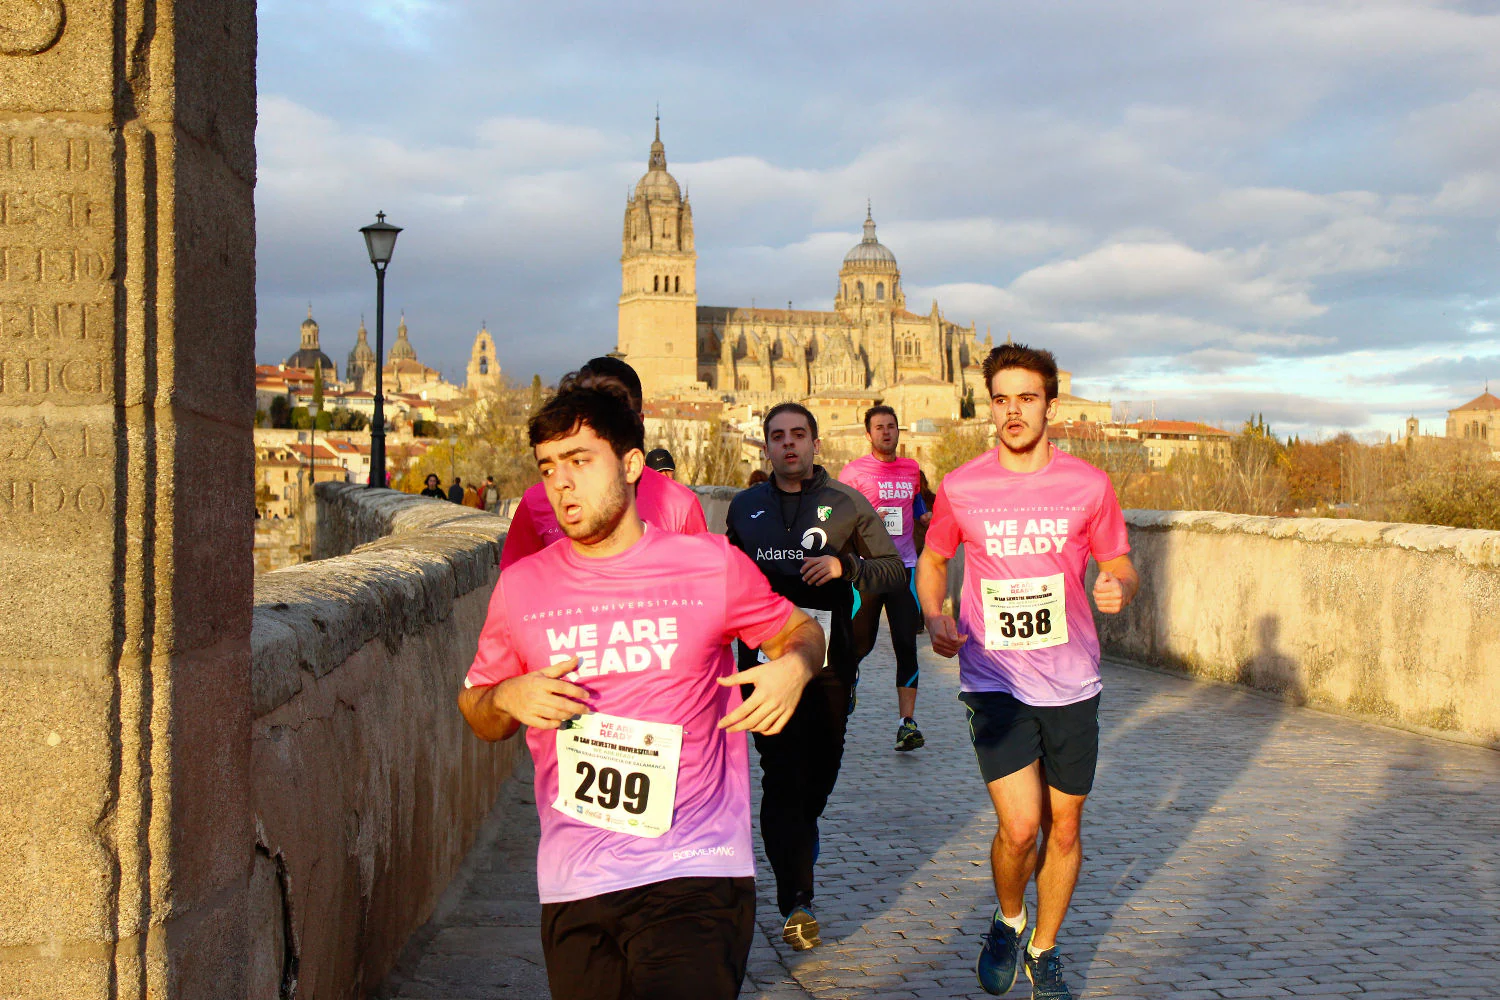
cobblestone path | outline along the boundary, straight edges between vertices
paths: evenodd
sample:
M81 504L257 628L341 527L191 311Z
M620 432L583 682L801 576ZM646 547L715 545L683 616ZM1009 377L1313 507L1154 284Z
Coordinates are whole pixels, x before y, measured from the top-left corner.
M1500 752L1449 743L1282 705L1238 690L1117 665L1106 665L1100 772L1085 815L1085 867L1061 940L1067 977L1078 997L1194 999L1356 995L1364 1000L1500 998ZM891 752L895 711L888 651L867 660L841 779L823 824L818 910L824 945L801 955L783 949L763 856L760 927L744 998L938 998L983 996L970 971L993 900L987 856L994 825L956 700L956 667L924 651L920 720L929 745L907 756ZM413 1000L547 997L536 928L534 861L536 823L528 772L508 789L469 875L414 943L382 995ZM1011 996L1029 996L1024 975Z

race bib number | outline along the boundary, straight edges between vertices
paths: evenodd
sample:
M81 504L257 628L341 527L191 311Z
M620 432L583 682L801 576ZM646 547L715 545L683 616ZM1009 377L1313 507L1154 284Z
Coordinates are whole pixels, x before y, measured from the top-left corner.
M557 731L558 791L553 807L574 819L605 830L647 838L659 838L672 827L683 727L665 723L645 722L593 712L572 720Z
M903 512L901 507L877 507L877 512L881 514L888 534L894 538L901 536L904 531Z
M985 625L985 649L990 650L1030 650L1065 644L1068 640L1065 597L1064 576L1060 573L1049 577L1007 580L982 579L980 583Z
M831 632L832 610L801 608L800 610L815 620L823 631L825 636L825 658L823 664L825 668L828 664L828 646L831 641ZM757 664L771 662L764 652L757 650Z

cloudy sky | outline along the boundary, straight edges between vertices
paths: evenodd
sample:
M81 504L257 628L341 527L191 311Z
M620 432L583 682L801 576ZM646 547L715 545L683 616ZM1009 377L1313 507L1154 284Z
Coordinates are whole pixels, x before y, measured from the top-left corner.
M260 0L258 359L273 363L293 351L309 300L341 372L362 312L373 326L374 279L357 230L383 208L403 232L388 277L388 345L403 309L421 360L460 380L475 329L487 321L508 375L549 378L614 344L620 234L626 194L643 171L657 101L671 171L692 193L701 304L830 307L841 256L858 238L866 200L900 263L914 312L937 299L948 319L1051 348L1075 375L1075 391L1164 416L1233 423L1261 411L1279 433L1388 432L1414 411L1429 428L1500 372L1500 21L1491 4L1400 2L835 3L467 3L430 0Z

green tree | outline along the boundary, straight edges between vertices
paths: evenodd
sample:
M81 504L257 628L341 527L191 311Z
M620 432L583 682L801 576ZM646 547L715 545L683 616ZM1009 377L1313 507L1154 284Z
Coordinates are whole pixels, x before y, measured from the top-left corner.
M270 427L284 429L290 427L290 405L285 396L277 396L272 399L269 409Z
M534 374L531 384L531 393L528 413L536 413L541 407L544 400L544 393L542 380L539 374Z
M974 389L972 385L966 386L964 394L961 400L960 414L961 419L968 420L974 418L976 414L976 403Z
M325 390L323 372L320 360L315 365L314 371L312 409L321 412L324 407Z

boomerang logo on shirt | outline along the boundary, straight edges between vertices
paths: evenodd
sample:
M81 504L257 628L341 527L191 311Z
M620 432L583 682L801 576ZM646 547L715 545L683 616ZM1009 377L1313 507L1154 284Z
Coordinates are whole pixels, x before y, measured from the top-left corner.
M823 529L816 527L811 527L802 535L801 545L805 550L813 551L827 546L827 535Z

